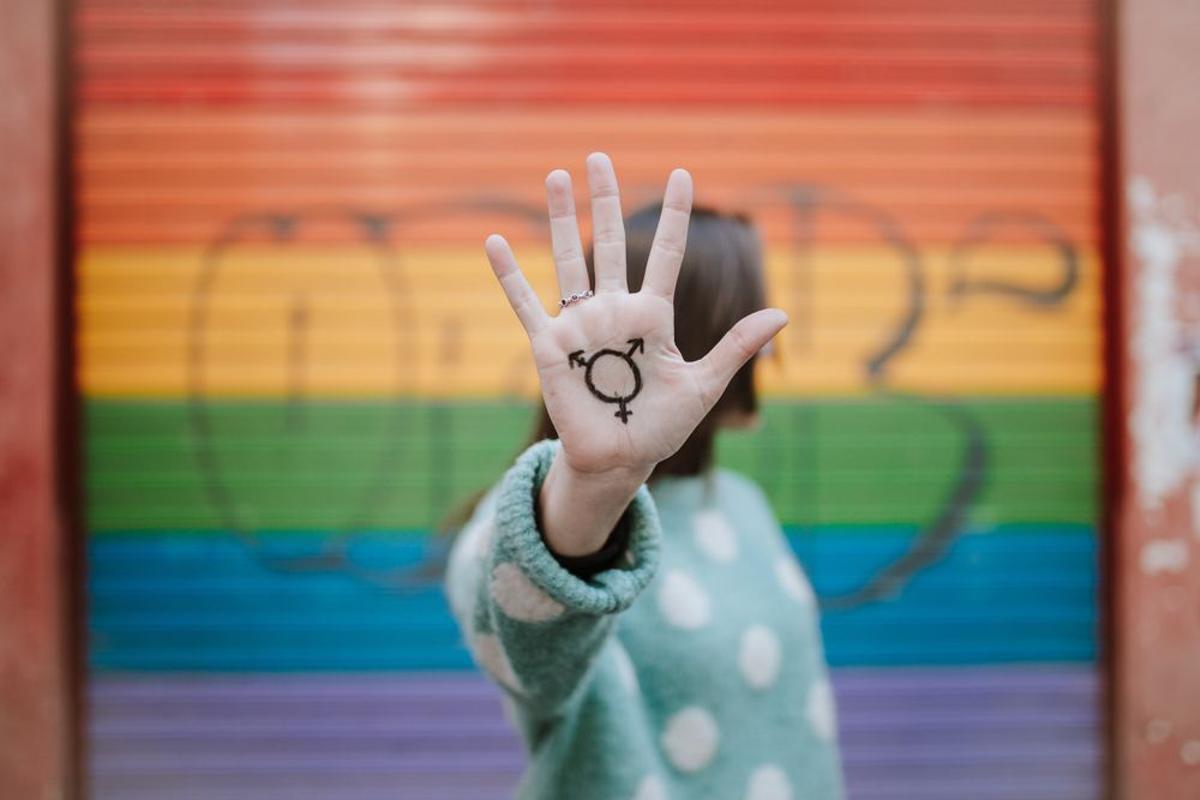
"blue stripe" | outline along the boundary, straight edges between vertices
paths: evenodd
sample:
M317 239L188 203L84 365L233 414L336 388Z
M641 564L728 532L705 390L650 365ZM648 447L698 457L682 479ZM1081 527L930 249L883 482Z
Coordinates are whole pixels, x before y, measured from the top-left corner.
M291 671L302 670L468 670L471 665L436 579L421 571L437 558L437 540L412 532L356 538L336 571L289 572L269 565L338 551L329 535L305 532L263 534L254 548L230 534L191 532L104 534L90 538L90 660L99 670ZM1087 526L1007 526L959 538L939 561L924 568L890 598L848 611L828 612L823 619L827 656L833 665L963 664L1092 661L1096 652L1096 541ZM901 527L869 528L839 527L791 532L790 540L822 596L857 589L910 546L915 532Z
M829 661L835 665L964 664L1031 661L1056 662L1089 661L1096 659L1097 556L1095 535L1090 527L1073 525L1007 525L985 533L971 533L959 538L939 560L923 569L885 601L824 615L823 628ZM858 589L910 548L916 530L899 527L825 529L809 533L791 533L791 542L821 597L837 596Z

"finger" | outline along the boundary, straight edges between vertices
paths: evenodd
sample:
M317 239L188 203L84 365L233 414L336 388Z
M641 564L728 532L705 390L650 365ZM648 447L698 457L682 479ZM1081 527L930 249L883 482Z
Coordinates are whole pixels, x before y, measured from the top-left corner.
M593 259L595 271L596 292L627 292L625 233L616 175L611 161L607 155L602 153L593 153L587 159L588 179L590 188L593 223Z
M676 169L671 173L664 196L662 211L647 264L643 289L670 299L673 295L686 244L688 225L691 210L693 189L691 176L686 170Z
M501 235L493 234L485 241L485 250L494 273L505 293L513 309L528 335L532 336L547 324L549 318L539 299L524 277L506 240Z
M700 381L703 394L709 406L715 404L736 372L752 357L762 349L788 322L787 314L778 309L763 309L742 319L728 331L711 351L697 363L700 371Z
M570 175L564 170L553 170L546 179L546 189L551 231L552 245L560 292L563 297L587 291L590 287L578 225Z

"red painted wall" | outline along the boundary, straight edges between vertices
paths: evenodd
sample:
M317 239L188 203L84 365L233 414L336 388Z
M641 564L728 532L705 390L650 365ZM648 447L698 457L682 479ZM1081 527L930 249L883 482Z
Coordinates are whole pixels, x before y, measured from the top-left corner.
M1142 0L1124 3L1118 18L1120 167L1119 203L1123 209L1120 308L1125 324L1115 343L1124 374L1121 400L1126 454L1116 551L1118 593L1115 619L1117 797L1190 800L1200 797L1200 421L1197 414L1200 368L1200 152L1200 98L1194 84L1200 72L1200 5L1192 0Z
M67 731L61 607L60 518L56 508L55 372L56 368L55 257L55 136L54 3L22 0L0 0L0 247L0 799L46 800L65 796Z

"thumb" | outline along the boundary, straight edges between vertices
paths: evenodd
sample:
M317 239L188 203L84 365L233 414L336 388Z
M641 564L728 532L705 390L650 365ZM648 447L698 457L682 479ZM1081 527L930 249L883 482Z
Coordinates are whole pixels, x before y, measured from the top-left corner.
M705 397L710 399L710 405L715 403L733 376L748 360L762 349L789 322L786 313L779 309L769 308L758 311L743 318L731 328L703 359L697 362L701 372L701 383Z

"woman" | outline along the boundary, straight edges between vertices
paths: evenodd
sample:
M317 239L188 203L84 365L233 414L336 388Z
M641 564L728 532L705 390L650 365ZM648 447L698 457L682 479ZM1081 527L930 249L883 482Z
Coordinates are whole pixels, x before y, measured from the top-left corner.
M480 504L453 548L447 580L452 606L476 660L505 691L531 758L520 797L589 800L838 798L842 793L833 708L811 589L791 554L761 491L746 479L711 467L714 433L723 425L743 426L754 419L753 358L787 322L784 312L764 306L761 257L754 232L744 220L698 211L689 233L693 184L683 169L671 173L662 206L630 217L627 243L615 174L607 156L596 153L587 162L594 226L593 271L590 275L577 225L570 176L558 169L546 181L556 271L562 296L559 314L550 318L525 280L505 239L493 234L484 245L492 268L529 337L546 411L534 442Z

